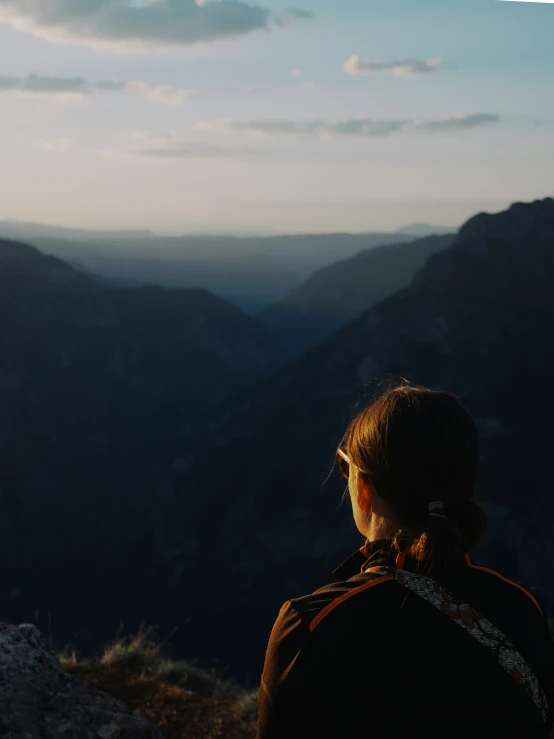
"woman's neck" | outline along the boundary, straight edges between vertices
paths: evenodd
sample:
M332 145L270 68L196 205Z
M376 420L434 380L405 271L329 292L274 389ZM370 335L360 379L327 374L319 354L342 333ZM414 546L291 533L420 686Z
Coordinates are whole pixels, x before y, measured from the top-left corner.
M395 519L378 516L372 513L366 533L366 537L369 542L385 539L392 539L399 530L399 526Z

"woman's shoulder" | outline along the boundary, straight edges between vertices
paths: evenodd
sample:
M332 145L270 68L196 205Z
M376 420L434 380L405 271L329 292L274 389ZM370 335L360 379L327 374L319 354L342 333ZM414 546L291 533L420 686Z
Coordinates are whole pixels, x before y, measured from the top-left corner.
M513 578L510 574L506 574L498 569L474 561L468 557L467 561L469 565L469 569L474 578L499 593L525 606L531 606L547 618L547 603L540 589L524 581Z
M388 579L373 573L360 573L347 580L330 583L304 596L294 598L287 603L287 612L295 612L298 620L311 632L323 618L340 607L345 602L355 598L358 600L351 602L359 602L359 596L370 591L377 590L376 586Z

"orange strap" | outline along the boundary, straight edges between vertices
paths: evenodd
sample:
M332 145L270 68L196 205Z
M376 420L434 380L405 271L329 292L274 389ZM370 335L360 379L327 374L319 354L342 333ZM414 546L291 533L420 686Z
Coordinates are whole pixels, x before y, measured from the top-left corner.
M469 554L465 554L465 559L467 563L471 568L483 571L493 575L517 588L527 596L533 603L542 615L543 613L542 609L535 597L527 590L519 584L506 578L499 573L488 568L472 564Z
M341 604L352 597L380 583L393 579L387 575L383 575L345 593L334 600L325 607L320 612L312 621L309 626L310 631L313 631L321 622L325 617ZM497 572L488 568L475 565L472 564L469 554L465 554L465 559L467 563L471 568L484 571L497 577L507 583L517 588L525 594L534 604L541 614L543 613L542 608L532 594L516 582L509 580ZM405 561L406 555L402 553L398 553L396 559L396 568L403 569ZM380 570L380 568L374 568L374 570ZM367 571L373 571L370 567Z
M378 584L393 579L389 576L385 575L374 579L364 584L345 593L334 600L325 607L312 621L309 626L310 631L313 631L322 620L337 607L342 603L354 596Z

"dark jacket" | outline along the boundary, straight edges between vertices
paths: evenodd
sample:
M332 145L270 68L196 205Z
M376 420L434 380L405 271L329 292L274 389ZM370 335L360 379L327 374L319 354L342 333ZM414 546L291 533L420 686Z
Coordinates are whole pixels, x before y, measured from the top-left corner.
M369 586L380 574L360 571L367 567L396 566L390 540L369 543L334 572L340 581L324 587L307 596L286 602L280 611L269 640L259 696L258 739L391 739L414 737L459 739L544 739L550 732L554 718L554 646L540 595L489 570L476 568L462 557L453 559L428 575L452 592L457 599L469 604L508 637L538 679L548 703L547 724L526 691L473 636L439 610L392 579ZM403 568L413 570L408 559Z

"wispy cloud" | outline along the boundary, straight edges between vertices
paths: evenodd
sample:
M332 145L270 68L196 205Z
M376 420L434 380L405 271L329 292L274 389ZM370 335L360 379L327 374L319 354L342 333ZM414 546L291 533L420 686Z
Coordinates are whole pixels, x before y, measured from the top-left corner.
M0 92L7 92L51 96L63 99L88 96L94 93L124 93L133 96L166 104L172 106L179 106L197 94L195 90L179 88L167 85L155 86L142 81L130 81L106 80L98 82L91 82L81 77L67 78L31 74L25 77L0 76Z
M0 0L0 19L21 30L55 41L78 41L91 44L106 44L120 47L186 45L243 35L258 30L287 25L311 18L311 13L297 8L274 17L267 8L241 0L41 0Z
M33 142L33 147L37 149L52 153L67 153L71 147L71 141L68 139L35 139Z
M152 101L159 102L175 107L181 106L185 102L197 96L196 90L190 89L177 88L169 85L154 86L142 81L127 82L124 88L126 92L137 97Z
M105 154L121 156L137 156L151 158L180 160L185 159L244 159L256 157L262 153L257 149L250 147L224 147L203 141L188 140L181 132L175 131L162 132L150 131L137 131L132 136L132 145L106 150Z
M313 19L314 17L313 13L299 9L291 9L274 19L274 24L280 26L288 26L298 21L309 20Z
M379 120L367 118L358 118L331 120L324 119L303 121L293 120L225 120L212 123L202 122L197 125L198 129L233 132L243 132L260 135L271 136L287 135L296 136L346 136L362 138L384 137L394 133L407 132L420 132L437 133L455 130L463 130L497 123L501 120L497 114L481 113L477 114L458 114L447 118L424 121L406 119L392 120Z
M417 123L415 127L420 130L429 132L465 129L472 128L484 125L495 124L500 122L500 116L493 114L482 114L460 114L446 118Z
M93 91L94 87L84 79L79 77L69 78L54 77L34 74L30 74L25 77L5 76L0 74L0 92L21 92L31 94L41 94L68 97L66 96L82 96Z
M187 142L179 143L175 142L172 146L166 147L160 147L146 148L135 150L132 153L145 157L168 159L220 159L239 158L241 159L256 156L257 152L251 149L235 149L216 146L208 143L200 142Z
M380 120L364 119L323 120L300 121L288 120L231 120L218 122L214 124L199 124L199 127L205 127L220 130L258 134L270 136L281 135L310 136L332 135L339 136L363 136L367 137L380 136L385 136L404 127L409 121L378 121Z
M416 60L412 59L406 60L389 62L389 63L367 61L358 55L353 55L343 63L343 69L345 73L351 75L370 75L378 72L382 72L401 77L414 77L435 71L443 65L444 60L440 58L425 60Z

